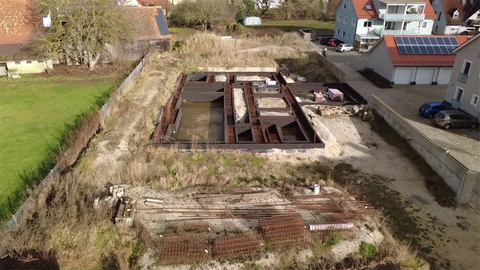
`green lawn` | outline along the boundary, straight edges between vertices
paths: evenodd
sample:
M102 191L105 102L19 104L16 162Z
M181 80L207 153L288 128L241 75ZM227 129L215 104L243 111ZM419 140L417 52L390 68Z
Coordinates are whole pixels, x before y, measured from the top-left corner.
M86 78L34 77L26 77L10 80L0 78L0 220L11 215L9 199L15 208L22 203L25 187L39 174L46 174L52 163L52 155L58 147L66 130L73 124L78 116L93 109L101 97L113 90L113 78L107 77L90 82Z
M333 33L335 26L335 22L329 22L313 20L283 20L279 21L262 21L262 26L257 26L254 28L267 28L272 27L279 28L285 31L297 31L301 28L310 28L315 31L322 35L329 35Z

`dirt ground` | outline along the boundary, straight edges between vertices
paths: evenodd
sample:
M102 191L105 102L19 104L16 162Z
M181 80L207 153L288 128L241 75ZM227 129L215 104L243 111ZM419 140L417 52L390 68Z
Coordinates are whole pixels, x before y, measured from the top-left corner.
M444 269L480 269L480 215L469 206L464 206L453 209L440 206L429 193L423 181L423 177L408 158L401 155L397 149L387 144L384 140L371 130L369 123L344 115L339 115L322 117L315 114L315 107L307 107L305 110L308 115L314 115L312 122L326 144L326 150L323 154L321 150L311 152L311 156L302 158L313 160L324 157L341 160L353 165L357 169L370 174L384 176L392 180L385 184L392 189L399 192L402 199L412 206L407 210L418 218L418 222L425 231L425 236L420 244L431 250L431 256L437 259L440 264L444 263ZM268 156L272 159L276 158L280 162L287 160L291 162L298 162L297 157L301 159L302 155L298 156L289 154L277 154Z

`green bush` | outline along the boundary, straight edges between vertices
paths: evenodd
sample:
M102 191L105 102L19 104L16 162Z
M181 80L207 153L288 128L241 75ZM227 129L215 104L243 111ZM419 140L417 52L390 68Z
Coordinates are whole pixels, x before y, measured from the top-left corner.
M364 242L361 242L360 249L360 254L364 257L369 258L373 257L376 253L376 247L372 244Z
M235 34L233 33L243 34L248 32L248 28L247 28L240 23L234 22L236 23L231 23L227 25L227 30L228 34Z
M337 231L333 231L330 237L327 241L327 245L332 246L336 245L336 244L340 243L341 239L341 234Z

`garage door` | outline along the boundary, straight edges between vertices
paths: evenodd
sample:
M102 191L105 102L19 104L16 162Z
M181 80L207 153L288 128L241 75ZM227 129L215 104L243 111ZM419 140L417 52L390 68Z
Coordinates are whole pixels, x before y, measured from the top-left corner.
M435 74L436 69L425 69L419 68L416 78L415 82L417 83L415 84L430 84L433 82Z
M397 84L410 84L411 80L412 82L412 77L414 73L415 68L397 68L395 74L395 78L394 83Z
M445 69L441 68L439 72L438 81L437 79L438 84L447 84L449 83L452 70L450 69Z

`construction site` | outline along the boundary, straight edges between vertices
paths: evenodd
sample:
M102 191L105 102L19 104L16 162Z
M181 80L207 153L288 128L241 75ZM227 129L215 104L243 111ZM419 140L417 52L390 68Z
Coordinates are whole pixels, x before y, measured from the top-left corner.
M231 190L220 193L211 193L210 189L195 187L181 193L159 192L139 187L117 186L111 195L121 201L115 218L117 226L132 225L134 221L143 224L153 237L159 248L154 255L156 261L162 265L195 264L217 259L259 258L265 252L275 252L293 249L307 249L313 245L326 244L336 235L341 235L342 239L355 242L364 237L368 237L370 242L377 242L380 234L374 223L369 221L376 210L369 204L344 193L333 187L315 185L311 188L298 188L288 195L281 194L275 189L252 188ZM359 248L354 246L351 252ZM362 235L362 230L369 233Z
M365 100L354 90L346 84L302 83L302 78L296 77L297 82L288 76L288 72L274 73L204 73L182 74L179 78L171 97L160 111L156 121L157 125L152 138L152 143L166 145L176 145L182 148L225 148L255 150L276 148L281 149L291 149L324 148L325 144L315 131L300 105L305 102L301 97L308 98L307 104L326 104L334 106L365 104Z

